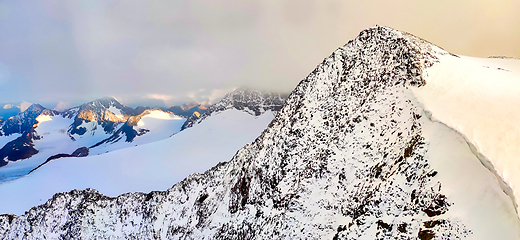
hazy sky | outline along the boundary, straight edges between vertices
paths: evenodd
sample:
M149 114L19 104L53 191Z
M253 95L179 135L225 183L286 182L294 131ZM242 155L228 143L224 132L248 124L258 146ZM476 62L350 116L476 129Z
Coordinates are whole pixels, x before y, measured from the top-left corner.
M130 105L140 103L169 105L186 101L216 98L236 87L244 86L288 92L334 50L357 36L361 30L376 25L383 25L406 31L430 41L453 53L482 57L497 55L520 57L520 1L448 0L353 1L341 0L170 0L133 1L0 0L0 102L23 100L42 103L51 108L59 102L64 107L106 96L113 96Z

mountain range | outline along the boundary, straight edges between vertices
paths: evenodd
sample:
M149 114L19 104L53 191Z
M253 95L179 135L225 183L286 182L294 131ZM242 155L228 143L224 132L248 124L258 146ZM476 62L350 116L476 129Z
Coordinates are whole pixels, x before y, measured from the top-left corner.
M141 119L145 126L150 126L153 120L161 123L163 127L153 128L151 132L135 139L133 143L143 142L146 137L150 141L146 144L137 144L104 154L94 154L81 158L60 158L80 155L89 149L82 149L71 154L59 154L51 158L24 177L0 184L0 209L0 213L14 213L21 214L32 206L40 204L50 198L57 192L67 191L89 187L94 187L105 194L115 197L123 193L136 191L147 192L152 191L165 190L195 172L202 172L220 162L226 161L234 155L238 149L250 142L263 131L274 117L276 111L270 110L275 106L268 106L264 109L252 104L243 104L239 106L259 110L263 113L258 116L250 112L237 109L230 105L227 109L219 108L223 105L218 103L208 108L210 114L206 114L204 119L196 123L191 127L163 139L150 139L170 132L164 130L172 124L178 131L180 124L157 119ZM223 98L221 102L229 102L230 98L242 95L257 99L266 94L258 91L238 89ZM272 94L271 99L280 99L279 95ZM284 102L280 102L279 109ZM90 148L92 152L97 148Z
M227 162L221 162L203 173L194 173L165 191L133 192L116 196L106 196L94 189L76 190L56 194L46 202L18 216L7 214L0 216L0 239L37 239L50 238L73 239L422 239L520 239L520 223L517 212L517 195L520 177L516 177L519 135L516 99L520 90L520 62L515 59L479 59L456 55L413 35L385 27L374 27L362 31L357 38L339 48L321 62L289 95L281 108L274 107L276 101L255 101L256 97L246 97L256 105L234 108L262 117L266 107L276 110L276 116L256 139L242 148ZM177 135L186 134L225 112L211 114L214 109L225 109L242 98L232 98L208 108L206 118L202 117ZM157 151L161 148L151 143L149 151ZM116 151L111 158L121 158ZM43 172L45 167L33 173Z
M75 107L60 112L47 109L38 104L33 104L25 110L0 123L0 182L9 181L25 175L36 168L52 160L64 157L76 157L76 153L81 152L80 156L95 155L133 146L148 143L165 139L182 130L183 125L187 119L194 120L201 116L206 110L208 105L191 103L166 109L143 107L132 108L123 105L113 98L103 98ZM254 90L239 89L240 93L264 94ZM279 103L280 108L283 101Z

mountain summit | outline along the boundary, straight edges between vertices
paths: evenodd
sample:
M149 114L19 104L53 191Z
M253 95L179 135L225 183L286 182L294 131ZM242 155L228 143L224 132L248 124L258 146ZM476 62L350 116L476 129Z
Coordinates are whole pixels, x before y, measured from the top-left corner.
M102 239L373 239L519 239L520 226L514 205L500 178L483 165L463 136L448 126L433 119L432 115L416 97L414 91L436 83L428 81L428 69L444 60L461 58L412 35L384 27L375 27L363 31L357 38L335 51L296 87L267 129L252 143L239 150L229 162L219 164L203 174L194 174L164 192L132 193L110 198L90 189L57 194L45 204L33 208L22 216L0 215L0 239L41 239L45 238Z

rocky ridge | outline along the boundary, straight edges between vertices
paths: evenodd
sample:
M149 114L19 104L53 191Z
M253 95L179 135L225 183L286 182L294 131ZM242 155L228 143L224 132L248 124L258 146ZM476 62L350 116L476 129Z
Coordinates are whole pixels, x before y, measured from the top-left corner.
M39 139L40 137L34 130L38 123L36 119L39 115L54 116L59 114L57 111L49 110L38 104L33 104L24 111L16 115L9 118L0 124L0 136L8 136L14 134L20 134L21 136L9 142L0 148L0 167L7 165L9 161L16 161L28 158L38 153L38 150L34 148L33 140Z
M106 98L102 99L99 99L65 111L63 112L63 116L69 118L74 118L74 122L71 126L68 131L71 138L74 139L74 135L82 135L89 131L95 131L98 126L102 128L107 133L113 133L120 124L125 122L127 118L133 114L133 109L122 105L118 101L113 98ZM98 122L94 125L89 127L83 126L91 122ZM119 117L113 111L119 111ZM112 108L112 111L108 110Z
M208 107L206 111L199 116L191 116L181 129L185 129L191 127L195 124L198 124L206 118L210 116L229 109L235 109L246 112L254 116L258 116L269 110L275 112L279 111L283 105L287 96L278 93L266 92L245 88L239 88L227 94L218 102Z
M0 215L0 239L35 239L52 238L75 239L347 239L463 239L473 235L466 223L450 214L454 202L444 194L444 186L436 176L440 173L430 165L426 153L429 147L424 140L424 126L430 122L426 113L413 97L410 88L426 85L421 72L437 61L436 55L449 53L417 37L385 27L369 28L327 58L305 79L296 87L267 129L252 143L239 150L231 161L219 164L203 174L194 174L164 192L132 193L110 198L90 189L57 194L45 204L33 208L21 216Z
M99 142L90 147L93 148L102 145L102 144L113 143L123 139L124 136L124 142L131 142L137 137L146 134L150 130L136 127L141 118L147 115L152 111L163 111L158 109L146 109L142 113L133 116L129 116L124 124L115 131L110 137Z

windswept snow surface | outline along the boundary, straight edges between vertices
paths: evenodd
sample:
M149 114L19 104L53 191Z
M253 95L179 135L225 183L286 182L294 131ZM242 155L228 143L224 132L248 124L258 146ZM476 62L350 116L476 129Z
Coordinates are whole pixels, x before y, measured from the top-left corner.
M418 99L431 114L433 118L460 132L476 149L480 159L492 172L496 172L511 188L514 194L511 198L519 204L520 194L520 59L489 58L485 59L461 56L442 55L438 57L440 62L427 69L425 75L426 85L420 88L413 88L414 93ZM508 188L504 187L505 192L511 192Z
M84 158L64 158L50 162L34 172L26 176L11 182L0 184L0 214L5 213L22 214L34 206L44 203L56 193L78 189L93 188L108 196L115 196L128 192L147 192L155 190L165 190L189 175L196 172L201 173L220 162L227 161L231 159L238 149L255 139L267 126L274 116L273 112L269 111L257 117L241 111L230 109L210 117L203 122L181 132L165 140L143 145L128 148L100 155L89 156ZM142 119L145 128L155 124L155 119L169 117L158 113L153 113Z
M499 180L487 169L483 167L463 137L454 130L441 123L425 118L423 125L425 141L429 148L425 156L431 165L437 172L436 178L439 182L438 188L442 186L442 191L453 204L452 208L446 214L452 218L461 220L472 233L468 239L520 239L520 224L513 204L511 204L511 200L501 189Z
M149 132L143 135L137 137L131 142L126 142L125 140L121 140L114 143L103 144L97 147L90 149L90 155L95 155L113 151L133 146L145 144L166 139L174 134L179 132L186 119L176 115L167 113L159 110L154 110L142 117L137 124L137 130L142 129L148 130Z

